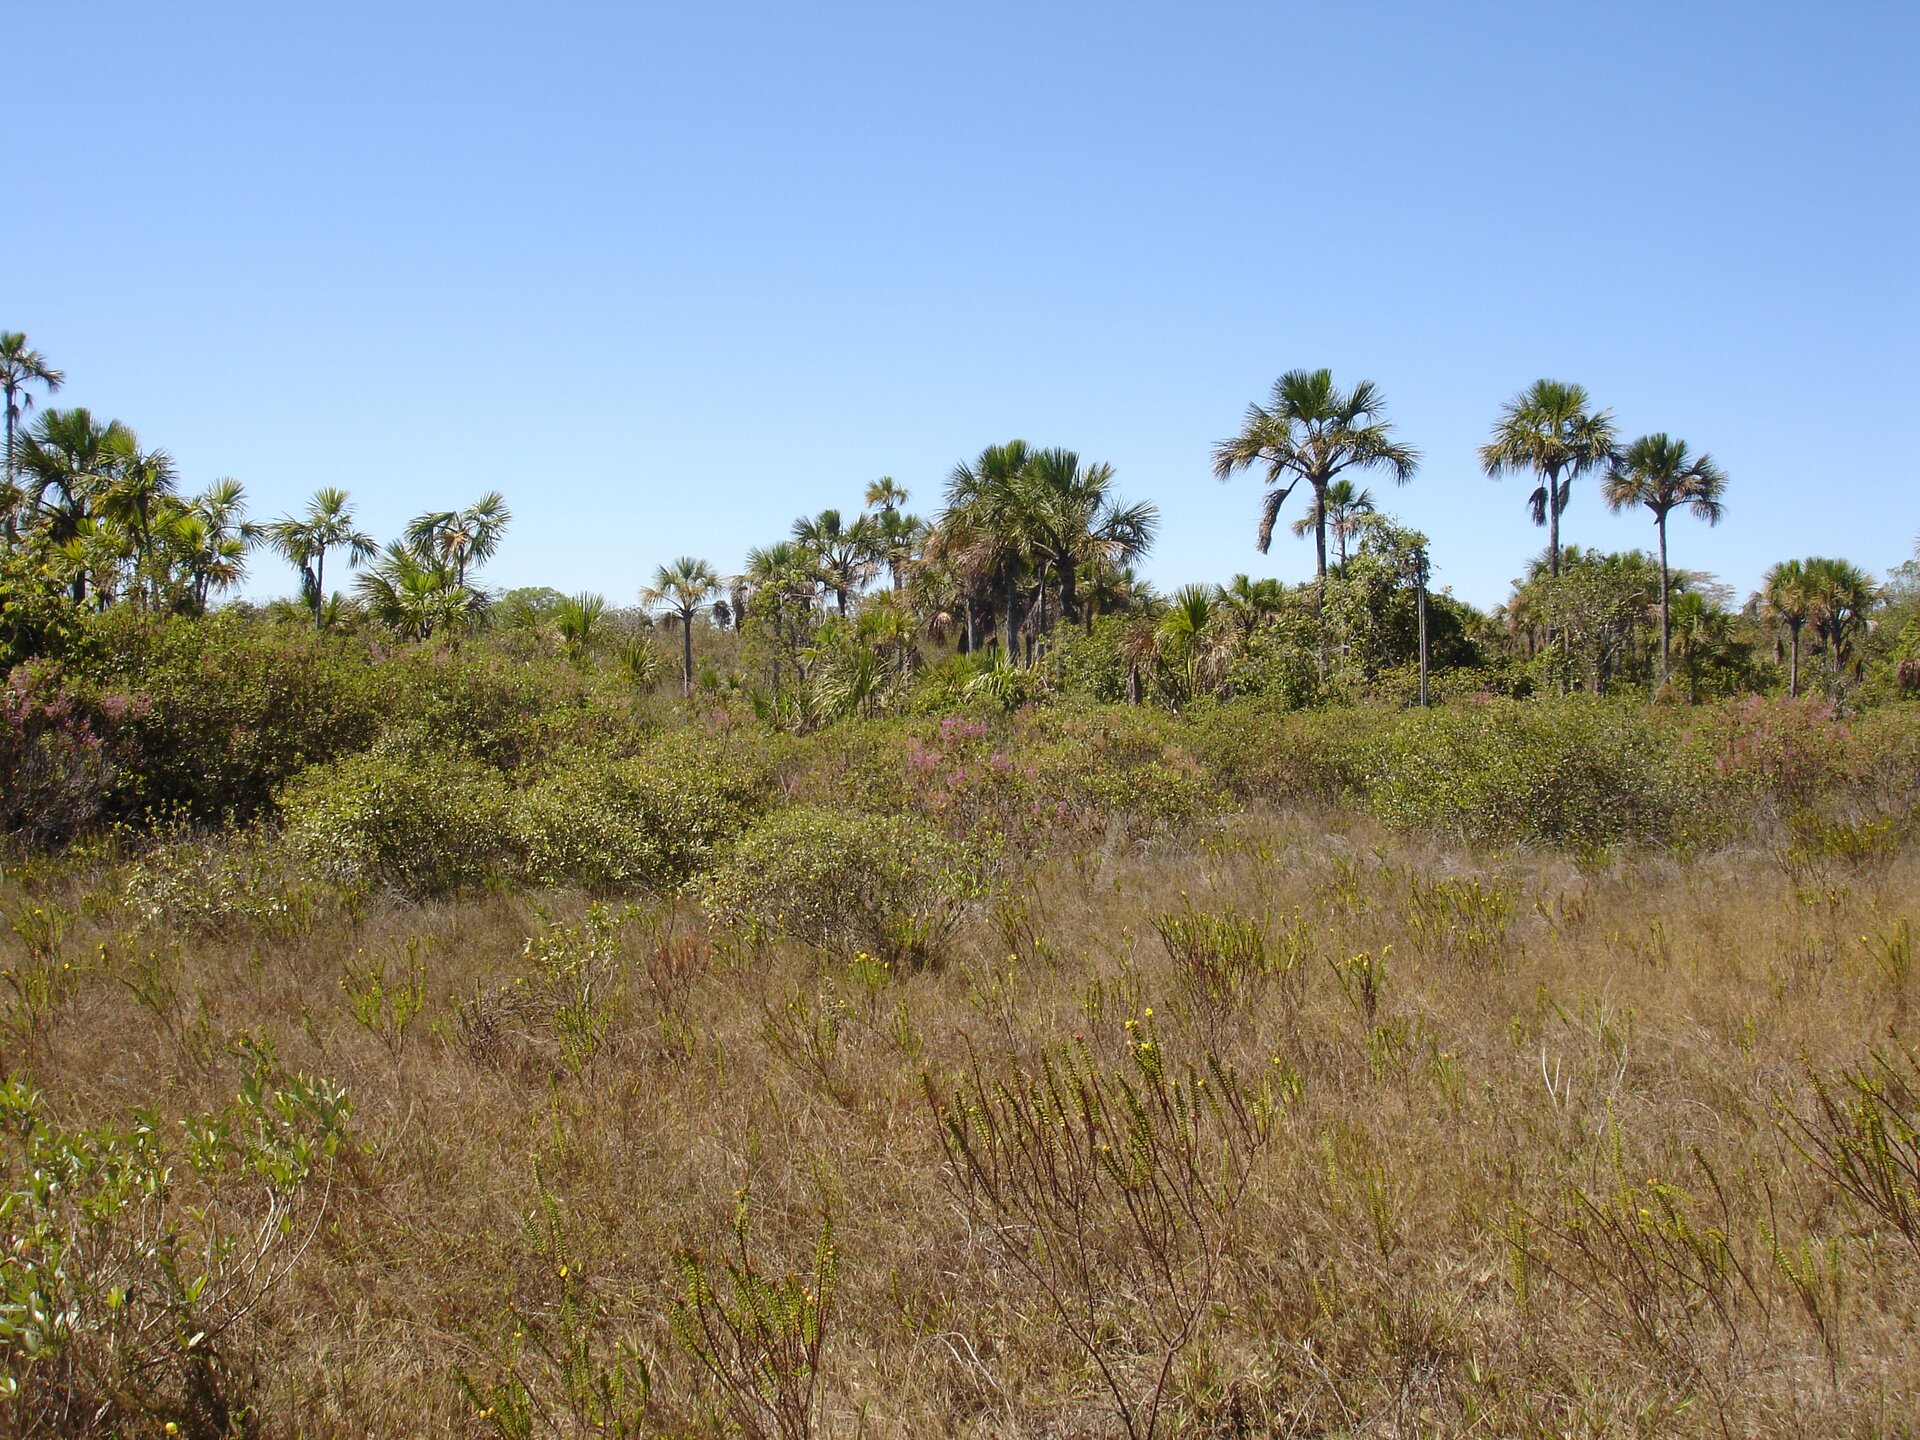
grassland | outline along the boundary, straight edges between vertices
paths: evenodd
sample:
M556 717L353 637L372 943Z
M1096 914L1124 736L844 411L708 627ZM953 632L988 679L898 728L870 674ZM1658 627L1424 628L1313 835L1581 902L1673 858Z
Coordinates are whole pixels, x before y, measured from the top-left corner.
M949 750L973 742L1038 785L1033 732L847 727L771 759L754 807L912 815L944 837L903 869L911 835L780 875L779 849L727 881L727 828L677 885L539 883L521 872L419 891L303 860L276 826L136 845L114 840L12 865L4 876L10 1303L39 1288L66 1307L36 1354L12 1311L12 1427L21 1434L560 1435L1913 1435L1920 1408L1920 1227L1912 931L1920 880L1906 798L1722 799L1750 823L1650 842L1513 844L1314 792L1196 742L1188 765L1118 750L1055 807L953 799ZM889 898L874 914L826 904L849 888ZM28 1183L33 1159L65 1174L65 1189Z

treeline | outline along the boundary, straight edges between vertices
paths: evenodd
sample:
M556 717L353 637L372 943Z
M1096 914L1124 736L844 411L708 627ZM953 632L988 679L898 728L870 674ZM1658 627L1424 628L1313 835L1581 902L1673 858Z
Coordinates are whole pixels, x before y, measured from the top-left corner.
M1326 370L1289 372L1211 455L1222 481L1250 471L1264 484L1255 542L1265 552L1279 523L1315 540L1315 579L1301 586L1245 577L1160 594L1137 573L1161 521L1155 505L1122 497L1111 465L1014 439L953 467L931 519L910 512L908 489L886 476L867 486L859 510L832 508L795 520L788 536L751 548L738 575L691 555L660 565L632 608L546 589L491 592L477 577L513 518L497 492L464 508L424 512L385 546L360 528L347 492L323 488L298 515L253 519L241 483L221 478L189 494L169 454L83 408L34 410L65 378L17 332L0 335L7 414L6 484L0 490L0 663L64 655L104 610L197 617L235 590L262 549L291 566L298 598L264 607L266 619L348 634L550 650L582 665L605 665L643 689L676 670L683 695L701 688L789 729L848 716L976 703L1010 706L1062 693L1170 707L1250 696L1292 707L1374 700L1405 704L1465 695L1636 694L1692 702L1747 693L1818 694L1851 705L1920 691L1920 555L1880 582L1856 565L1826 556L1781 561L1744 603L1707 573L1669 565L1669 521L1677 516L1715 525L1725 514L1729 478L1710 456L1658 431L1629 441L1580 386L1542 379L1503 407L1480 457L1488 476L1532 480L1525 502L1548 539L1503 604L1485 613L1432 586L1429 541L1382 510L1365 480L1413 481L1421 455L1398 438L1370 381L1342 390ZM1565 519L1583 481L1614 511L1643 510L1652 521L1653 549L1604 554L1564 540Z

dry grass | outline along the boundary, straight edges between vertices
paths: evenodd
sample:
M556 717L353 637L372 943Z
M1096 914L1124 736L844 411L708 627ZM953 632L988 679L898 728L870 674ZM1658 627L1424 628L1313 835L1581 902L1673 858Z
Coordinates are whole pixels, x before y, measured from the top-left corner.
M567 1384L625 1364L652 1379L639 1433L723 1433L729 1393L672 1335L669 1308L688 1291L676 1256L725 1254L763 1274L813 1276L824 1214L831 1213L838 1283L827 1313L817 1430L830 1435L1104 1435L1120 1424L1094 1361L1032 1278L961 1203L926 1089L1008 1077L1078 1043L1102 1073L1124 1073L1144 1014L1173 1061L1214 1055L1248 1083L1271 1082L1274 1130L1225 1229L1218 1281L1173 1365L1157 1434L1910 1436L1920 1409L1920 1252L1800 1154L1790 1116L1814 1116L1812 1081L1909 1043L1918 978L1887 950L1920 906L1920 858L1910 848L1866 863L1785 861L1769 849L1618 860L1596 870L1540 854L1483 855L1393 837L1338 813L1255 813L1163 849L1091 852L1014 878L1000 903L978 907L942 967L896 976L863 959L709 933L692 913L649 909L628 918L613 953L584 979L534 967L527 939L587 913L583 896L501 893L439 904L327 909L282 935L244 924L217 936L135 924L104 898L111 872L52 866L8 877L7 906L60 905L77 917L38 961L7 935L7 967L65 966L45 1005L15 1007L0 1047L63 1124L99 1123L148 1104L173 1117L232 1099L243 1036L350 1090L356 1147L341 1165L326 1226L285 1283L228 1345L257 1371L257 1434L342 1436L494 1433L459 1377L483 1394L515 1366L543 1409L534 1434L594 1433ZM1256 921L1278 958L1267 971L1192 983L1156 933L1156 918L1189 910ZM1153 1286L1097 1296L1097 1358L1132 1384L1154 1364ZM391 977L422 976L424 1007L409 1024L364 999L370 960ZM1095 1251L1084 1272L1132 1285L1139 1257ZM1130 1232L1097 1209L1093 1245L1122 1245Z

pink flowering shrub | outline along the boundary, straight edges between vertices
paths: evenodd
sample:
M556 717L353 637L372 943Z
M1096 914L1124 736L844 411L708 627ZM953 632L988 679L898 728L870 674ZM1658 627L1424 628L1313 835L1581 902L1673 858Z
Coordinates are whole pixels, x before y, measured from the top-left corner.
M134 707L117 695L90 699L62 687L53 671L31 666L16 667L0 687L0 829L34 848L62 844L85 832L103 818L115 780L132 759L132 748L121 736L121 727Z

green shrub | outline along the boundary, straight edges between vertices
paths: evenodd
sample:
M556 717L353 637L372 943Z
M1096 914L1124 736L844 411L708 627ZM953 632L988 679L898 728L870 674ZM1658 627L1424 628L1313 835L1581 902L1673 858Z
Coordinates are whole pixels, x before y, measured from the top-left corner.
M565 663L529 663L478 650L452 651L414 646L381 662L377 676L382 695L380 741L386 749L424 755L449 752L510 772L536 759L550 743L591 736L593 726L580 724L587 699L581 675Z
M124 1125L66 1129L19 1079L0 1084L0 1218L7 1244L0 1270L0 1397L8 1400L9 1434L223 1436L253 1432L247 1399L259 1379L262 1337L253 1313L273 1293L326 1218L331 1176L351 1109L344 1091L329 1082L280 1073L257 1051L232 1106L164 1127L153 1110L137 1111Z
M1197 758L1218 785L1239 800L1283 804L1307 801L1330 804L1346 799L1363 785L1367 750L1398 718L1393 712L1362 707L1303 712L1277 708L1270 702L1247 700L1227 705L1195 707L1184 716L1179 741Z
M573 883L592 887L641 886L659 891L674 888L708 865L716 849L738 834L767 791L767 771L760 758L743 747L694 751L686 736L657 742L632 759L574 753L553 763L549 774L517 797L514 822L530 877L546 883Z
M1584 848L1626 841L1670 841L1698 833L1702 826L1699 779L1672 724L1643 708L1603 701L1523 702L1490 701L1406 714L1367 745L1362 761L1364 791L1370 808L1389 825L1402 829L1431 828L1469 840L1500 843L1533 842Z
M919 961L935 954L981 886L973 855L926 823L910 817L849 814L809 807L795 807L767 816L748 829L721 866L708 877L702 892L703 905L719 919L793 937L822 949L864 950L892 960Z
M136 748L140 763L126 771L113 799L114 809L127 818L241 823L269 810L279 789L299 771L368 745L374 735L383 699L364 654L351 642L224 611L202 619L151 619L126 612L109 612L92 622L83 674L110 690L123 691L129 703L121 735Z
M368 752L310 770L289 784L281 800L290 849L320 877L350 886L388 887L414 899L480 884L517 860L512 839L510 795L499 774L475 762L446 756L418 758Z

